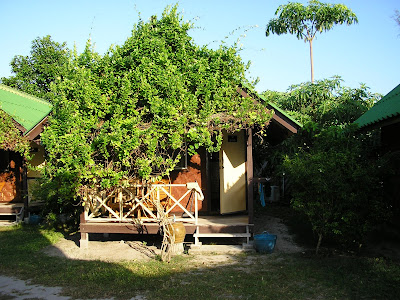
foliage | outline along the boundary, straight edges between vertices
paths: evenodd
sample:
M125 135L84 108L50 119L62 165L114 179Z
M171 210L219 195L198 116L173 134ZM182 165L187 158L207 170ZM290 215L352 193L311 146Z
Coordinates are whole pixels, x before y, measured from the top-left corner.
M110 49L108 53L102 57L95 53L89 42L83 54L72 56L62 77L55 80L52 87L54 109L47 128L41 136L48 155L44 173L44 178L48 188L43 185L42 190L48 194L57 210L63 210L68 203L73 205L81 185L106 189L126 183L133 178L147 179L151 176L166 176L171 172L185 149L192 155L201 145L209 151L218 151L222 140L222 130L233 131L259 124L266 125L271 116L264 106L237 94L237 87L246 80L244 76L246 68L238 55L236 46L231 47L221 46L217 51L195 45L188 34L193 25L183 21L176 6L165 10L160 19L154 16L147 22L140 21L124 44Z
M362 84L357 88L350 88L342 85L342 79L338 76L328 79L318 80L314 83L306 82L290 86L287 92L265 91L263 95L269 103L274 103L288 114L303 124L303 130L299 130L297 134L277 145L271 145L260 139L256 145L255 154L260 154L263 158L268 157L269 161L267 168L264 168L262 176L270 177L282 171L279 167L282 163L283 158L282 153L291 155L295 153L300 149L307 149L312 146L312 139L322 128L326 128L332 126L344 126L351 123L370 108L380 99L380 95L376 94L370 92L368 87Z
M400 12L398 9L397 11L396 9L394 18L396 22L400 27Z
M359 21L356 16L351 10L342 4L327 4L314 0L310 0L308 6L295 2L290 2L287 4L279 6L275 13L277 17L270 20L266 27L266 37L273 33L280 35L289 33L296 36L300 40L304 40L304 42L308 42L310 46L311 68L311 82L314 81L312 53L312 43L315 37L318 32L329 31L334 25L341 24L345 24L350 25Z
M354 243L361 245L365 236L377 222L384 216L385 208L383 202L380 180L380 167L377 161L370 157L365 149L368 145L361 139L355 137L355 126L348 126L343 129L337 126L333 126L319 131L312 136L311 145L302 148L292 156L286 155L283 166L291 180L293 195L292 203L294 207L307 215L311 223L314 232L318 234L319 240L317 247L317 253L322 237L331 237L347 245Z
M380 99L381 95L371 93L366 85L362 84L357 88L351 88L342 86L342 80L338 75L330 79L319 80L314 83L308 82L290 86L286 93L279 93L271 91L267 91L263 93L265 97L276 104L302 123L314 122L324 127L335 125L339 125L350 124L369 109Z
M24 137L22 136L20 131L14 125L12 117L7 114L7 113L0 109L0 150L12 151L20 153L24 157L28 158L30 157L29 153L30 147L29 141Z
M311 82L291 86L286 94L268 91L264 93L265 97L289 113L304 124L302 130L280 145L268 149L267 157L273 158L276 166L275 172L279 174L285 173L287 179L285 195L291 194L293 206L308 216L314 231L318 236L317 251L324 236L346 245L361 244L371 228L382 220L387 212L382 200L382 187L381 180L384 162L375 160L375 149L378 137L375 132L364 134L358 133L352 123L378 100L379 95L370 93L365 85L353 89L342 86L340 77Z
M8 78L1 78L1 82L8 86L13 87L40 98L49 99L51 89L50 84L63 74L66 63L67 64L70 54L65 42L61 44L53 41L49 35L39 39L39 37L32 41L30 56L17 55L12 59L11 64L12 71L15 75Z

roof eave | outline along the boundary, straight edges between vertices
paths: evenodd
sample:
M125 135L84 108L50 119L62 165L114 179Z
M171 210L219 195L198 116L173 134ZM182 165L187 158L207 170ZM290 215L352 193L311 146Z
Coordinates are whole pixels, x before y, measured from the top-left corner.
M248 91L249 87L243 86L245 87L238 87L237 89L238 93L244 97L248 97L257 98L258 100L253 100L258 102L259 98L260 99L264 101L266 103L266 107L270 110L273 110L274 112L272 119L276 122L281 126L282 126L292 133L297 133L298 131L302 126L302 124L295 120L291 117L287 115L284 111L275 105L266 101L264 98L256 93L252 93ZM252 94L256 96L252 97Z
M25 136L29 139L27 140L32 140L36 138L43 130L44 125L47 121L48 119L48 115L45 117L31 129L23 134Z

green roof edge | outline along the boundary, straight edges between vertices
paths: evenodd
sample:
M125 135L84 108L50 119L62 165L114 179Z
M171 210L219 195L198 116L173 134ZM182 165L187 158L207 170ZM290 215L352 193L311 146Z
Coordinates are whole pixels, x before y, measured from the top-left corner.
M262 95L261 95L254 91L253 87L251 86L247 83L242 83L242 86L251 91L251 93L255 94L258 98L263 100L266 103L272 107L273 109L278 111L283 115L300 127L303 127L303 124L302 124L291 116L286 112L285 111L274 104L270 102Z
M303 124L298 121L295 119L282 109L280 108L275 104L271 102L268 102L268 101L264 96L260 95L257 96L264 101L273 108L273 109L278 111L293 122L299 126L299 127L303 127Z
M400 106L396 111L396 107L391 103L397 99L399 99L398 105L400 105L400 84L399 84L377 102L376 101L375 105L362 115L358 119L353 122L358 125L362 128L370 126L373 126L381 122L386 120L400 115ZM392 105L393 110L386 108L387 105Z
M39 121L35 124L27 128L24 127L26 130L23 135L26 135L41 122L47 117L52 110L53 107L51 103L45 100L27 93L5 85L4 84L0 84L0 89L5 91L30 100L37 102L44 105L48 107L43 113L44 117ZM19 121L15 119L16 116L11 115L9 112L5 111L8 114L17 122L23 126ZM0 109L2 109L0 105Z

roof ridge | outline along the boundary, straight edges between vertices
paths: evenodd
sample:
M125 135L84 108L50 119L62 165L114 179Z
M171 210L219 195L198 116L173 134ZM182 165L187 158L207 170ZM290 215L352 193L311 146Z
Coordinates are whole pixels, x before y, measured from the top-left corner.
M19 90L15 88L7 86L3 84L0 84L0 89L2 89L8 92L24 97L34 101L48 105L50 107L52 107L52 104L48 101L35 96L29 94L25 92Z
M297 125L301 127L303 127L303 125L297 120L293 117L288 114L285 110L279 107L274 103L270 101L263 95L254 90L252 86L248 83L246 82L242 82L241 85L247 89L252 93L259 99L261 99L268 105L269 105L282 114Z
M279 111L281 113L286 117L298 125L298 126L303 127L302 123L297 120L293 117L288 114L288 112L281 108L275 103L267 100L265 96L258 94L257 95L258 97L263 100L269 105L274 108L274 109Z

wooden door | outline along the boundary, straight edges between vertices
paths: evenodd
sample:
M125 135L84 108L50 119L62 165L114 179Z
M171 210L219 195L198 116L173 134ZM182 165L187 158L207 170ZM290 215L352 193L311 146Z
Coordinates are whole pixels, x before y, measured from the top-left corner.
M220 210L221 214L233 213L246 210L246 149L245 132L242 130L233 134L224 133L223 143L220 152Z
M18 153L0 150L0 203L22 202L21 191L22 187L21 166L22 165L21 158Z

